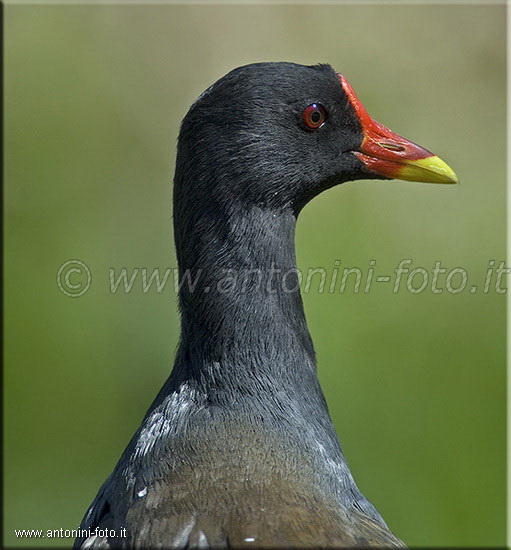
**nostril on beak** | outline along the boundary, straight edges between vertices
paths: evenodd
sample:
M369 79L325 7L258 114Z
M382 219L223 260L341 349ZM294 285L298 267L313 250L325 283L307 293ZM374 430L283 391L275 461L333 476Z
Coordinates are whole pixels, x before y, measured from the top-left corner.
M383 142L378 142L378 145L388 150L396 152L403 152L405 151L405 147L401 145L393 144L395 143Z

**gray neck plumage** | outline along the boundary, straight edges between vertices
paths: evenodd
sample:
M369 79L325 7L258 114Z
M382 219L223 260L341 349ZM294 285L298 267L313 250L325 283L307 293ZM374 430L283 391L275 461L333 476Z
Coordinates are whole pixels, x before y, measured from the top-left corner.
M267 385L300 388L305 392L307 380L316 377L313 345L306 324L296 267L294 240L296 219L292 212L268 210L255 207L239 216L233 213L211 219L196 220L194 226L201 230L176 235L180 276L180 302L182 322L182 337L176 365L187 369L181 375L202 378L210 389L225 383L232 391Z

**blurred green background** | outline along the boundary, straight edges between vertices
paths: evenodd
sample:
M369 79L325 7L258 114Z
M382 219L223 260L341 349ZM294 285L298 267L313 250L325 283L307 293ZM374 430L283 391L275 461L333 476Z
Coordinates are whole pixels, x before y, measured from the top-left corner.
M390 275L403 257L430 271L437 259L446 268L463 267L469 273L468 289L458 294L410 293L404 284L397 295L390 284L374 284L370 294L311 292L303 297L319 360L319 374L348 462L361 489L382 513L391 528L411 546L501 546L505 545L505 296L481 291L489 260L505 260L505 8L501 6L328 5L201 6L24 6L6 5L5 96L5 462L4 544L12 546L70 545L70 540L15 539L14 529L75 528L170 371L179 331L173 287L142 293L139 280L130 294L109 292L109 268L175 267L171 221L171 185L178 125L193 100L210 84L235 66L257 61L284 60L308 64L326 61L348 78L371 114L383 124L435 151L455 169L462 183L456 187L395 182L356 182L330 190L308 205L299 219L297 243L300 268L357 266L364 270L375 259L375 275ZM75 300L64 295L55 283L59 265L74 257L85 262L93 273L91 290Z

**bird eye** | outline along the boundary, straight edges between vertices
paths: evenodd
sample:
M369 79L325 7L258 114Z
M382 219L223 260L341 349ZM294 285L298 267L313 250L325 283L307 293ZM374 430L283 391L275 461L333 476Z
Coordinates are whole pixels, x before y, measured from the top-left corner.
M302 114L302 118L303 122L308 129L315 130L320 128L325 123L327 116L327 112L325 108L322 104L317 103L313 103L305 108Z

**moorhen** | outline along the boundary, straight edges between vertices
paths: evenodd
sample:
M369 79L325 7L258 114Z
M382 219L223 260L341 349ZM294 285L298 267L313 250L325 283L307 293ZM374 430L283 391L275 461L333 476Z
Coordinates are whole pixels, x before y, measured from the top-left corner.
M290 63L258 63L237 68L213 84L195 101L181 124L174 182L174 229L181 284L179 293L182 333L174 368L109 478L105 481L81 523L82 536L76 539L74 548L332 547L404 547L355 484L337 438L317 376L314 350L304 314L296 268L294 237L297 217L306 203L323 190L350 180L374 178L446 183L457 183L456 174L436 155L394 133L370 117L346 79L327 65L306 66Z

